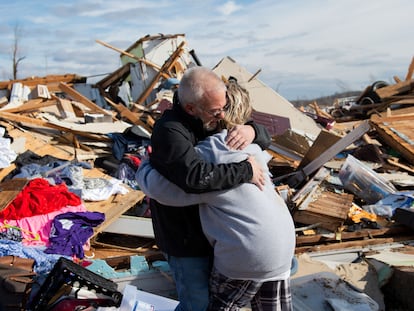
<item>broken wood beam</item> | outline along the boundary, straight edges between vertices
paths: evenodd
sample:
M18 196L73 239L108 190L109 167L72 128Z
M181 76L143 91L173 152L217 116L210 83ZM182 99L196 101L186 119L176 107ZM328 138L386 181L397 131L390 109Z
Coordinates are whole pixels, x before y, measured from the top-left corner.
M121 104L117 104L112 101L109 98L105 97L103 98L123 117L133 124L141 126L147 130L147 131L152 132L152 130L150 126L142 121L140 118L140 116L137 112L133 112L123 105Z
M86 106L88 108L92 110L91 112L94 113L100 113L106 115L110 115L107 111L97 105L87 98L65 83L61 82L60 84L59 82L59 88L68 95L74 100L79 102ZM111 115L111 118L115 120L116 118Z
M406 115L387 117L380 117L373 115L370 120L371 124L375 127L376 131L383 141L396 150L412 165L414 165L414 138L413 134L414 130L414 123L412 122L413 118L412 115Z
M130 73L130 64L132 63L126 63L126 64L119 68L118 69L95 84L101 91L102 92L106 90L109 86L127 78L127 77Z
M139 62L143 63L152 67L158 70L159 71L161 71L161 67L154 63L143 58L140 58L128 52L122 50L118 48L112 46L100 40L96 40L96 42L107 47L112 49L118 52L135 60ZM166 78L170 78L171 76L166 73L167 72L162 72L161 75Z
M76 116L74 109L70 100L61 98L56 96L52 94L52 98L56 100L56 105L60 113L63 118L75 118Z
M379 96L381 100L388 98L395 95L399 95L410 92L413 90L414 84L414 80L410 79L412 80L407 80L391 85L382 87L375 90L375 93Z
M402 241L413 240L413 234L411 229L402 225L393 225L393 226L376 229L372 229L366 228L353 232L342 231L341 234L340 240L338 240L338 236L334 233L330 234L331 235L322 234L303 236L296 236L296 254L311 251L316 251L340 249L345 249L349 247L362 247L375 244L381 244L385 240L391 239L394 241L398 240Z
M413 57L409 66L405 79L405 81L411 80L413 75L414 69L414 57Z
M70 132L77 135L94 140L99 141L113 141L110 138L103 135L98 135L80 131L75 130L62 126L54 124L50 122L25 116L19 114L15 114L7 112L0 111L0 118L6 121L10 121L24 124L28 126L50 128L66 132Z
M250 82L258 76L258 75L262 70L263 69L258 69L255 74L254 74L249 78L247 82L249 83Z
M26 86L33 87L39 84L43 85L54 84L61 82L64 82L69 84L76 83L86 83L86 77L82 77L75 74L66 74L64 75L48 75L44 77L35 77L23 79L13 80L6 81L0 82L0 89L10 89L14 83L21 83Z
M295 249L295 254L301 254L307 252L327 252L336 250L340 250L359 249L369 247L369 246L390 244L400 242L404 242L409 241L414 239L414 235L404 235L400 236L398 235L394 236L373 238L368 238L360 240L340 241L336 241L336 243L322 244L318 244L306 246L297 246ZM374 232L372 230L370 233Z
M158 73L156 74L148 86L135 103L142 105L153 89L158 82L164 72L168 72L180 56L182 54L184 45L185 45L185 41L183 41L177 48L174 52L165 62Z
M286 183L291 187L296 187L298 186L308 179L309 176L321 167L328 161L330 160L337 154L343 150L352 143L360 138L367 132L370 130L370 124L368 120L364 120L359 126L350 132L345 136L321 153L319 157L307 164L307 165L291 174Z
M18 113L30 111L39 109L47 106L51 106L56 104L56 102L52 100L36 99L32 99L17 107L6 109L0 110L4 112L14 113Z

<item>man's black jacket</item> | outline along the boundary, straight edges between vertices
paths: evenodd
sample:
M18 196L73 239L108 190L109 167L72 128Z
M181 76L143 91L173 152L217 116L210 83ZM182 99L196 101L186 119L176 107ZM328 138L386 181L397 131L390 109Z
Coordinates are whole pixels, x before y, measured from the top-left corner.
M151 141L152 152L150 156L151 165L165 177L187 192L198 193L228 189L238 184L251 181L252 176L252 169L247 160L236 163L214 165L205 161L196 153L194 146L201 140L212 134L205 131L202 122L186 113L179 104L174 104L172 110L166 110L163 115L156 123L152 132ZM157 245L164 252L170 255L180 257L191 257L206 256L210 254L211 248L203 234L199 218L198 205L178 207L165 206L154 200L150 200L152 221ZM247 122L255 128L256 136L254 141L264 149L269 146L271 139L265 128L252 122Z

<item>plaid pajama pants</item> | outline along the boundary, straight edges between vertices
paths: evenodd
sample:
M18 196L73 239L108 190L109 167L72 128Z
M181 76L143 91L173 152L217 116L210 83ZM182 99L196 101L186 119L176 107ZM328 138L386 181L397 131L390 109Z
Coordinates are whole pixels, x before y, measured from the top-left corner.
M213 268L210 278L210 288L209 311L236 311L250 303L253 311L293 311L291 291L290 293L290 279L264 282L258 282L247 280L235 280L226 277Z

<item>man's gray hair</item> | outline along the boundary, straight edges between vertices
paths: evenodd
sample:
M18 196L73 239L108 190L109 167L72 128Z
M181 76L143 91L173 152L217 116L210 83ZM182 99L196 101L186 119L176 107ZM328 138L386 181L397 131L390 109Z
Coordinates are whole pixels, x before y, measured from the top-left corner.
M188 104L201 105L204 100L206 93L211 92L226 90L226 86L219 76L215 74L212 70L201 66L193 67L186 70L180 82L178 90L178 98L182 106L186 106Z

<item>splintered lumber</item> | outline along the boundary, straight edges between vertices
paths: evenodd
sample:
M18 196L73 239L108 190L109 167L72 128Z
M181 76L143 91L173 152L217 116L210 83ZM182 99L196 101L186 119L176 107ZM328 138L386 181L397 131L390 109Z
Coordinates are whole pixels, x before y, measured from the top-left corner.
M60 83L59 84L59 88L68 95L74 100L79 102L86 106L88 108L92 110L92 113L100 113L105 115L109 115L109 113L105 110L98 106L87 98L75 90L73 88L62 82Z
M325 228L331 231L336 232L338 228L342 226L347 217L353 201L354 196L352 194L340 193L335 193L324 190L316 186L307 196L305 200L299 205L293 216L295 221L304 224L309 224L320 223L320 227Z
M413 75L414 69L414 57L413 57L407 72L407 74L405 78L406 81L411 80Z
M183 41L177 48L174 52L165 62L158 73L156 74L152 80L149 85L141 95L136 102L137 104L142 105L143 103L149 95L163 74L164 73L169 72L170 70L173 66L182 53L185 42Z
M37 127L42 127L54 129L66 132L70 132L77 135L81 136L98 141L113 141L108 137L101 135L96 135L88 132L84 132L72 129L64 126L51 123L51 122L16 114L5 112L0 111L0 118L6 121L11 121L24 124L28 126Z
M391 158L387 158L387 162L392 165L397 167L403 170L411 173L414 174L414 168L410 166L403 164L399 163L398 160L399 159Z
M7 109L3 109L0 111L14 113L21 112L25 112L39 109L47 106L51 106L56 104L56 101L52 100L36 99L32 99L17 107Z
M16 80L4 81L0 82L0 89L11 89L14 83L21 83L26 86L31 87L36 86L40 84L43 85L56 84L60 82L63 82L71 84L74 83L85 83L87 78L79 76L75 74L66 74L64 75L50 75L43 77L35 77L23 79Z
M295 187L300 185L302 183L313 173L318 169L323 166L326 162L330 160L337 154L351 144L363 136L367 132L370 130L370 125L368 120L364 120L360 125L345 136L332 145L319 155L319 157L315 159L299 170L295 171L289 178L287 182L291 187Z
M151 132L152 128L147 124L143 122L140 118L140 116L137 112L133 112L123 105L121 104L117 104L112 101L109 98L105 97L104 98L113 108L117 110L122 117L127 119L130 123L144 127L147 131Z
M75 118L76 116L76 114L70 100L60 98L54 95L52 95L52 98L56 100L56 105L60 113L63 118Z
M307 151L303 157L299 165L299 167L304 167L309 163L314 160L318 158L321 153L328 148L341 139L342 138L338 135L337 135L332 132L325 130L321 130L321 131L315 140L312 145Z
M407 80L395 84L379 88L375 90L375 93L383 100L395 95L399 95L410 92L413 90L414 84L414 80Z
M94 233L92 237L93 238L99 233L103 232L106 228L120 217L124 213L132 207L136 205L144 199L145 195L142 191L138 190L134 190L130 188L128 194L119 195L115 195L105 201L92 202L92 201L85 202L85 205L88 211L105 213L105 222L99 226L94 229Z
M128 63L119 68L111 74L107 76L95 84L102 90L102 91L108 88L109 86L127 78L127 77L130 73L130 64L132 63Z
M295 253L299 254L307 252L320 252L337 250L356 249L376 245L383 245L398 242L412 240L414 237L411 229L405 226L394 226L392 227L377 229L364 229L354 232L341 232L340 236L333 234L330 236L324 235L302 236L296 237L296 244Z
M140 58L128 52L122 50L118 48L112 46L100 40L96 40L96 42L107 47L112 49L118 52L135 60L139 62L141 62L154 68L158 70L159 71L161 71L161 67L154 63L143 58ZM166 78L170 78L170 77L167 73L163 72L160 74Z
M414 127L413 116L411 115L404 116L380 117L373 115L370 120L379 136L391 147L398 151L412 166L414 163Z

